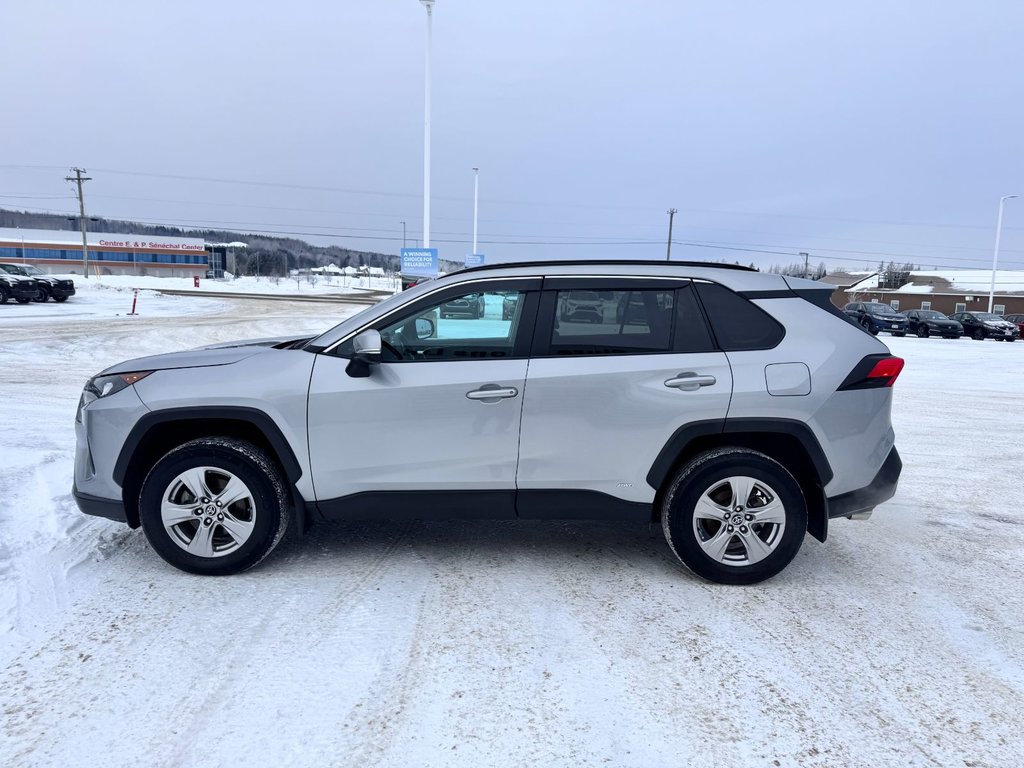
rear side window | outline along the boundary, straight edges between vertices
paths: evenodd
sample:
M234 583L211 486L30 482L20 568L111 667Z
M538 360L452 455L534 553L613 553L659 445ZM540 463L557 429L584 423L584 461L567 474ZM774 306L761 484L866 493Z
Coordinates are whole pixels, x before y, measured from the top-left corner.
M679 289L661 288L606 290L571 290L555 292L555 316L550 335L548 354L558 356L579 356L712 351L714 346L691 285Z
M715 336L721 349L725 351L757 350L773 348L781 341L785 333L783 326L756 305L721 285L710 283L698 283L697 288L701 301L708 316Z

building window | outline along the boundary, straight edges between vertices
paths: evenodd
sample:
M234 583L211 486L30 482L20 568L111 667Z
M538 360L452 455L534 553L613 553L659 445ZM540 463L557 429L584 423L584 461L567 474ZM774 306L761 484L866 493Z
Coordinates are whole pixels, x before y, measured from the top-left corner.
M921 303L921 307L919 307L923 310L930 310L931 308L931 302L929 301L922 301Z
M994 313L1001 316L1005 314L1005 305L999 304L994 304L993 309Z
M959 302L955 304L955 308L954 313L961 313L966 311L966 303Z
M894 299L890 301L890 305L892 309L897 311L899 310L900 302L898 299Z

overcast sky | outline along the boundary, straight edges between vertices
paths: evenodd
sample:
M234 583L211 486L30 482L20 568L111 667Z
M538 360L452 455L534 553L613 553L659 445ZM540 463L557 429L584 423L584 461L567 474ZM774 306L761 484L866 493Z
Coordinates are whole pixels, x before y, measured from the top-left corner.
M473 166L480 166L480 246L490 261L550 257L664 257L669 207L677 207L672 257L788 264L801 249L831 268L906 259L936 267L990 266L998 198L1024 189L1024 4L1018 0L803 2L520 0L514 3L438 0L434 12L432 242L445 258L460 259L471 250ZM88 2L10 1L2 9L0 160L0 206L69 211L76 205L63 175L71 164L89 169L86 199L89 213L172 224L321 234L311 240L397 253L406 220L410 246L422 231L424 8L417 0L251 2ZM1024 198L1007 201L1001 263L1024 269Z

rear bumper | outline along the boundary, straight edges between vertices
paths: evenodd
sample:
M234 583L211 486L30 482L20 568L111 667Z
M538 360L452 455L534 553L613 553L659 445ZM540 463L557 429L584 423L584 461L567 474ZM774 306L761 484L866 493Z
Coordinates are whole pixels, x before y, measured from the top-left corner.
M79 492L76 486L72 487L72 495L79 509L84 514L106 518L118 522L126 523L127 519L124 504L119 500L98 497Z
M888 500L895 494L902 469L902 462L896 448L894 446L870 485L830 498L826 499L828 514L830 519L850 516L871 511L876 506Z

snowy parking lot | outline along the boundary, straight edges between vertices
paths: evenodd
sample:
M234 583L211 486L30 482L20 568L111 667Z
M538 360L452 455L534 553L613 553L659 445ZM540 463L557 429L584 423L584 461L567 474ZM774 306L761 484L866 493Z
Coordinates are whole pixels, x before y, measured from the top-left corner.
M141 532L79 514L71 498L74 411L83 382L120 359L230 340L323 330L356 309L338 305L148 296L143 313L134 317L90 294L61 305L0 306L0 379L3 395L0 453L0 766L590 766L872 765L1005 766L1019 764L1024 744L1024 510L1020 490L1024 477L1024 343L882 337L908 364L896 385L893 418L905 467L898 494L867 522L834 521L824 546L809 537L794 562L775 580L748 588L705 584L678 566L658 529L598 523L472 522L319 524L303 541L288 541L261 567L234 578L202 578L175 571L150 551Z

